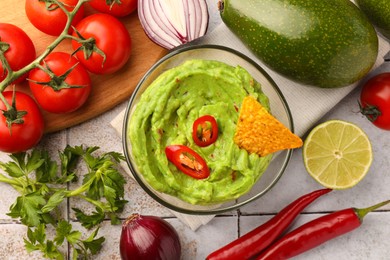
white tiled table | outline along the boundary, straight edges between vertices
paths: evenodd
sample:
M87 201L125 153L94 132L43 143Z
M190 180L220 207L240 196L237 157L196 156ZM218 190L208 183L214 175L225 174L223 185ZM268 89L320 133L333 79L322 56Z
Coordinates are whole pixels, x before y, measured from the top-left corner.
M205 226L200 227L197 231L193 231L173 216L171 212L148 197L143 190L127 176L126 198L129 202L122 216L124 218L130 214L136 212L146 215L161 216L173 224L180 236L183 249L183 259L204 259L209 253L263 223L295 198L321 187L307 174L302 161L301 149L294 151L293 157L285 173L275 187L263 197L239 210L217 216ZM351 189L343 191L334 191L307 208L294 225L301 224L325 213L348 207L365 207L390 198L390 133L376 128L358 112L357 100L361 89L357 88L321 120L340 119L356 123L367 133L371 140L374 152L374 161L370 171L363 181ZM313 260L322 259L349 259L353 260L374 259L390 259L390 205L378 211L369 214L360 228L348 234L333 240L296 258ZM109 126L110 121L127 106L125 102L102 115L94 119L69 129L45 136L39 146L46 148L55 153L64 148L66 144L79 145L100 146L103 151L122 151L121 139L117 135L114 129ZM4 184L0 184L1 195L0 200L0 259L41 259L40 254L27 254L24 248L23 239L26 233L25 227L10 219L6 214L11 204L18 194ZM100 234L106 236L106 242L102 252L94 259L120 259L118 246L121 226L112 226L107 220L101 229ZM216 1L208 0L210 15L209 31L213 30L220 21L216 5ZM8 160L8 155L0 153L0 160ZM390 64L382 67L382 71L390 71Z

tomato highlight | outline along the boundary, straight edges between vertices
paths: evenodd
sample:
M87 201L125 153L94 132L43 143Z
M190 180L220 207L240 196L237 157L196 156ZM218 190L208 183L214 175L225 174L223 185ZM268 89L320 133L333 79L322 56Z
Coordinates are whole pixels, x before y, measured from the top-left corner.
M194 142L200 147L204 147L208 146L212 144L217 140L218 136L218 125L214 117L210 115L206 115L200 117L194 121L193 126L193 130L192 134Z
M165 152L168 159L171 162L181 171L185 174L196 179L203 179L207 178L210 174L210 172L206 162L201 156L190 148L186 146L182 145L170 145L165 148Z

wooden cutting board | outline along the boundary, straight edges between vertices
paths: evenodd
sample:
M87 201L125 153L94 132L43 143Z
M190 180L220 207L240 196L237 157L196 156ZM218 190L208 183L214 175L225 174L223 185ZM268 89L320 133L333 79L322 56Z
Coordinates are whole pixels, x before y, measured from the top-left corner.
M147 70L160 58L168 51L153 43L145 34L140 24L136 11L128 17L120 19L129 30L132 40L132 52L129 62L119 71L110 75L91 75L93 85L91 94L85 105L77 111L66 114L53 114L43 111L46 125L46 133L58 131L78 124L95 117L109 110L115 106L129 99L138 82ZM19 0L1 0L0 19L0 23L11 23L21 28L27 33L34 43L38 56L56 37L44 34L35 28L29 21L25 14L24 7L25 1ZM61 43L55 51L73 52L69 39ZM28 83L23 83L17 88L25 92L29 92ZM94 12L90 7L86 6L86 15L90 14Z

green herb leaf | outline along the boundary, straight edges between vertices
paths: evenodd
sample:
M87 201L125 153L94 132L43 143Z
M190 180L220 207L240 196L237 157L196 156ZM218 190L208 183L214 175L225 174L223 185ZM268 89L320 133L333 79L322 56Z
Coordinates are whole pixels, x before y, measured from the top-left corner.
M71 146L67 146L64 150L64 151L59 153L59 155L61 163L61 175L64 183L73 181L77 181L77 177L75 173L73 172L76 167L78 160L79 162L80 155L72 152Z
M17 178L20 177L24 176L24 172L23 171L19 166L17 163L13 162L9 162L7 163L1 163L1 166L4 171L11 177Z
M25 169L26 173L31 173L40 167L47 161L49 161L48 153L46 152L42 152L36 149L34 149L28 157L27 155L27 160Z
M41 212L40 207L46 203L46 201L41 194L37 193L32 193L24 195L18 197L15 203L11 206L10 211L7 215L13 218L20 218L22 223L28 226L38 226L42 219L40 215Z
M55 245L53 241L49 240L45 243L47 244L42 248L41 252L42 251L44 256L51 259L63 260L64 258L63 254L59 251L58 247Z
M36 171L36 181L42 183L55 183L57 179L57 176L58 164L54 161L50 159L48 152L45 151L40 153L40 156L43 161L43 162L39 167L35 169Z
M42 207L41 212L43 213L47 213L51 211L57 207L64 199L67 193L67 190L65 189L61 189L57 191L52 195L51 195L45 206Z
M80 240L81 235L82 235L80 231L72 231L72 225L68 222L64 220L63 220L59 222L56 229L57 235L54 241L58 245L64 244L63 243L65 239L72 245L76 244L76 242Z
M104 196L110 204L114 206L114 201L124 195L124 190L125 178L112 166L114 165L111 160L107 156L109 155L105 154L101 157L95 159L99 160L89 160L90 165L90 173L84 177L84 183L88 182L90 179L94 179L86 195L93 199L100 199Z
M0 182L8 183L21 194L10 207L9 217L20 219L23 224L28 225L27 236L24 240L27 252L40 250L45 258L64 259L64 255L60 251L61 246L67 241L69 246L73 248L73 257L79 259L90 259L90 254L95 254L100 250L105 239L104 237L96 238L98 228L85 240L81 240L82 232L73 229L71 224L62 217L60 210L60 206L65 199L71 197L77 197L93 205L96 209L90 214L86 214L79 209L75 208L76 217L85 228L91 229L104 221L106 215L110 218L112 224L121 224L117 214L122 211L127 201L123 199L125 179L116 168L118 162L124 160L124 156L116 152L98 153L99 147L67 146L59 155L60 165L55 161L51 159L48 152L34 149L29 153L17 153L10 156L12 161L6 163L0 162L0 169L4 170L10 177L0 174ZM68 185L78 179L76 168L79 162L85 163L88 172L84 174L82 185L73 190L68 190ZM56 233L53 241L46 238L46 228L49 224L55 227Z
M34 228L35 229L29 227L27 232L28 238L30 243L35 246L37 244L44 244L46 239L46 226L43 224L39 224L38 226Z
M82 242L84 245L86 249L90 250L91 254L93 255L99 252L99 251L102 247L102 243L106 240L104 239L106 238L102 237L95 239L99 230L99 228L97 228L87 239Z
M76 217L81 223L85 228L90 229L99 224L102 222L103 222L105 215L104 211L100 208L98 207L96 207L96 211L91 214L92 215L87 215L77 208L71 208L75 211Z

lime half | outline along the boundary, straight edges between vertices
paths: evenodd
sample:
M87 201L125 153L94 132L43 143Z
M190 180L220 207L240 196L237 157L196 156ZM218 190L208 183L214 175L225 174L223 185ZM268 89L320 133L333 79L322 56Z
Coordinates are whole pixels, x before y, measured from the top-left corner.
M303 158L305 166L309 174L318 182L325 187L333 189L346 189L354 186L364 178L369 169L373 159L372 147L367 135L357 126L351 123L339 120L329 120L313 128L305 140L303 147Z

